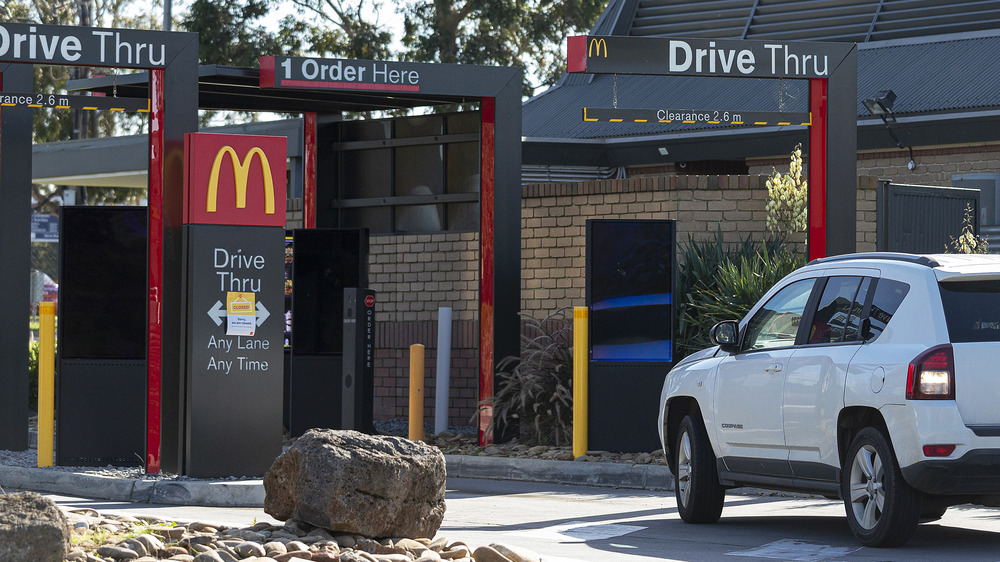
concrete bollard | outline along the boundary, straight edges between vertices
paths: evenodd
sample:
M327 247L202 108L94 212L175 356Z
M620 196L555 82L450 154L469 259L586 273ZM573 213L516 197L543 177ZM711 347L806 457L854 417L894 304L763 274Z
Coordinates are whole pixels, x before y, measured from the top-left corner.
M436 368L435 424L435 433L439 434L447 430L448 418L450 379L450 368L452 321L452 307L438 307L438 330Z

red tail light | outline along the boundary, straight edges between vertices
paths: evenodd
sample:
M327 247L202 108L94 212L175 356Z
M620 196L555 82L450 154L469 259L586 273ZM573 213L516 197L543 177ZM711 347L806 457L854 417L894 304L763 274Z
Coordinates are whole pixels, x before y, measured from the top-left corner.
M906 399L925 400L931 399L944 400L952 400L955 396L955 383L953 350L951 344L944 344L932 348L919 355L910 362L907 375Z

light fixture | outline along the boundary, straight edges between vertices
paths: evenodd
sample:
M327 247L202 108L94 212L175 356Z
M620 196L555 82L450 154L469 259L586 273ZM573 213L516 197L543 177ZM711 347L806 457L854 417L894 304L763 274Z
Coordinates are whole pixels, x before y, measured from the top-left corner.
M666 156L670 153L666 147L660 147L659 146L658 151L661 156Z
M880 117L891 137L895 141L898 148L904 148L908 149L910 157L907 167L910 171L915 169L915 163L912 148L903 144L889 125L889 121L895 123L896 120L892 110L896 97L895 93L891 90L883 90L876 93L873 97L863 100L863 103L872 116Z
M892 108L897 95L891 90L884 90L876 93L874 97L866 99L862 102L872 115L879 116L886 118L892 118Z

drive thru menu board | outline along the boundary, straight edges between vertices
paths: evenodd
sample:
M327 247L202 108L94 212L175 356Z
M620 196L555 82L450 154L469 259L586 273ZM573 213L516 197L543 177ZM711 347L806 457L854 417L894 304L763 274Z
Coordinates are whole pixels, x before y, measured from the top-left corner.
M263 475L280 452L281 438L281 397L283 390L283 261L284 231L272 227L195 225L189 227L186 235L189 256L188 283L189 378L188 475L195 477L215 477L222 473L237 475ZM253 435L248 439L218 439L219 435Z

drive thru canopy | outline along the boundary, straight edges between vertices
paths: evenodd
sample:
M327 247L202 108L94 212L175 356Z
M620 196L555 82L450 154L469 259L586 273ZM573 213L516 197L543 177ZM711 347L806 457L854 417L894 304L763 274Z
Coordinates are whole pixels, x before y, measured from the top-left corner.
M521 69L475 66L283 57L264 57L261 69L197 65L197 34L0 23L0 91L31 92L31 66L37 64L140 68L143 72L90 79L69 84L70 89L150 100L149 245L148 413L147 470L155 473L161 467L177 472L183 449L181 427L184 398L181 391L184 312L181 277L183 134L197 131L197 109L306 113L306 175L305 196L306 226L316 226L316 203L325 183L316 177L316 124L318 115L418 107L452 103L475 103L480 105L480 280L479 303L480 343L480 400L493 396L493 372L498 358L519 353L520 261ZM30 266L28 247L29 191L31 168L31 111L27 106L0 109L0 261L0 305L13 311L28 301L27 272ZM23 352L23 318L7 314L0 326L0 430L0 448L26 449L27 398L26 361ZM490 418L480 416L481 435Z

